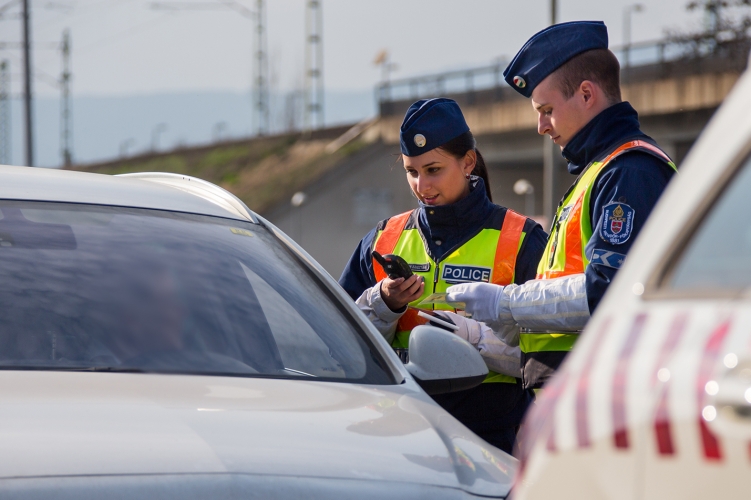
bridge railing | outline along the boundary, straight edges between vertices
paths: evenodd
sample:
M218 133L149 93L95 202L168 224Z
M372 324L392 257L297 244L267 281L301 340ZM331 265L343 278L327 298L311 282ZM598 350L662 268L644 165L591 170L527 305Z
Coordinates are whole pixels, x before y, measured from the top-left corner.
M416 99L440 95L462 94L508 86L503 77L503 71L509 62L500 59L496 64L463 70L457 70L384 82L376 86L375 93L378 104ZM631 68L665 65L675 61L705 59L716 55L724 49L741 47L742 57L746 57L748 53L749 40L724 44L707 37L698 37L692 39L648 41L611 49L619 60L622 67L622 77L631 73Z

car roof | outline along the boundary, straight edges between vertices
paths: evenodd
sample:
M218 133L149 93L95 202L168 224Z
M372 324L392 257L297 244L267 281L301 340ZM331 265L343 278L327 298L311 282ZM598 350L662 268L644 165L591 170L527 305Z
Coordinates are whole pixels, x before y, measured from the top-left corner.
M199 214L257 222L255 215L236 197L227 191L206 181L185 175L165 173L141 173L116 176L65 170L11 166L0 166L0 199L77 203L154 209Z

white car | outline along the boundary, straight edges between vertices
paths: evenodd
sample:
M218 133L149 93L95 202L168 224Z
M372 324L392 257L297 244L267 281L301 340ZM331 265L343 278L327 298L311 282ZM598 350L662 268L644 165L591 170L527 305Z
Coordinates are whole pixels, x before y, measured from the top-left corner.
M535 409L529 413L523 426L520 472L512 495L516 500L545 499L704 500L713 498L742 499L751 498L751 218L751 72L745 73L714 117L663 196L581 338L559 372L542 391Z
M115 177L85 173L0 166L0 499L158 498L163 499L234 498L502 498L508 494L517 464L515 459L482 441L432 401L426 392L457 390L478 384L488 371L476 349L448 332L427 326L415 331L410 343L412 359L406 367L331 277L294 243L225 190L198 179L171 174L142 174Z

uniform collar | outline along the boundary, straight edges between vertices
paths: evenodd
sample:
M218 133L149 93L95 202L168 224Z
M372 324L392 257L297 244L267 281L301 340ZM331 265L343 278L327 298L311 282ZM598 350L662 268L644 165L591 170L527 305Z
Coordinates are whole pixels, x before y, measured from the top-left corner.
M637 113L629 102L621 102L604 110L596 116L577 133L563 150L562 154L568 163L568 169L571 174L578 175L592 162L598 160L603 155L619 145L626 140L645 135L641 132Z
M452 204L437 206L432 206L419 202L419 219L423 228L434 234L438 233L443 234L457 230L461 233L463 229L479 227L493 211L493 205L487 196L483 179L472 175L470 182L470 193L464 198Z

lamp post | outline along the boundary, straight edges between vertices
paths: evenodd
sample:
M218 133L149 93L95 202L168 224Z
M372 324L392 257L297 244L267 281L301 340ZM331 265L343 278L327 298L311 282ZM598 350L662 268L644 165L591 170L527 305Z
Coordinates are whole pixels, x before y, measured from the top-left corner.
M295 232L297 237L294 240L302 247L302 232L303 228L302 221L302 205L306 202L307 198L306 193L300 191L293 194L293 195L290 201L290 204L297 216L296 219L297 227Z
M633 12L641 12L645 10L645 5L638 3L627 5L624 9L623 18L623 35L624 57L624 67L627 77L629 72L630 64L631 36L631 17Z
M131 138L128 138L120 143L119 151L120 155L120 157L124 158L126 157L131 146L135 145L135 139Z
M518 195L525 195L525 215L530 216L534 215L535 211L535 195L534 186L527 180L522 178L516 181L513 187L514 192Z
M33 114L32 105L32 70L31 55L30 12L28 0L22 0L23 52L24 78L24 103L25 149L25 164L30 167L34 166Z
M214 142L218 142L224 138L224 133L227 128L227 123L223 121L216 122L212 130L212 136Z
M156 152L158 148L159 138L162 133L166 131L167 127L166 123L161 123L156 125L152 131L152 151Z
M391 61L390 54L387 50L384 49L377 54L373 62L373 64L380 67L381 71L381 82L379 86L380 92L379 101L384 100L387 93L390 98L390 77L392 72L398 69L398 65Z
M552 218L556 209L556 203L557 199L556 192L557 179L556 164L556 144L548 137L543 136L543 169L542 210L544 216ZM558 8L558 4L557 0L550 0L550 25L555 25L558 20L557 12Z

